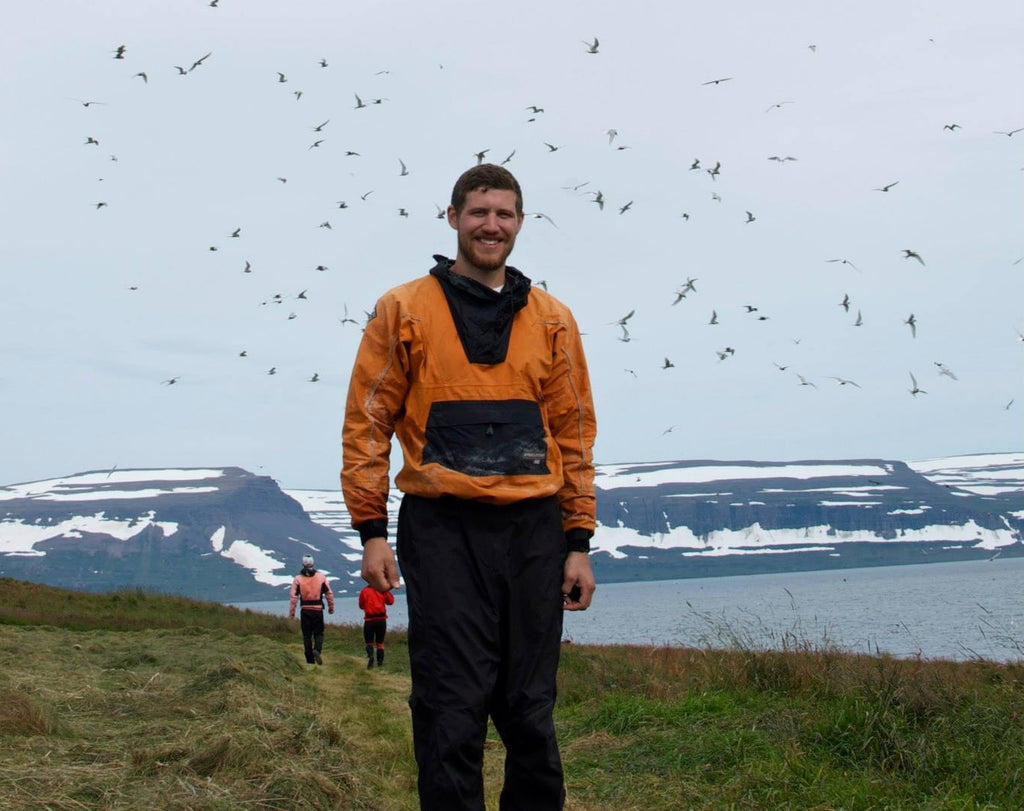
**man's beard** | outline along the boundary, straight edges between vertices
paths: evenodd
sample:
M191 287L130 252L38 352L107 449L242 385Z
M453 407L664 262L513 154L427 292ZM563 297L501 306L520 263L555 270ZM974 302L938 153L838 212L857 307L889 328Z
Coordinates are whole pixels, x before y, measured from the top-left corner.
M502 269L514 246L515 238L508 239L502 244L504 249L497 253L489 253L485 254L478 251L475 241L461 234L458 238L459 250L463 257L474 267L481 271L490 272Z

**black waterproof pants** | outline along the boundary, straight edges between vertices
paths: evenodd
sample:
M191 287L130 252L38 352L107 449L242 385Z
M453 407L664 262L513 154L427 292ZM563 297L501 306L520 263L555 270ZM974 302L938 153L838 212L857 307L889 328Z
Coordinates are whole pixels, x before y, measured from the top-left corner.
M384 619L364 621L363 633L366 655L370 661L374 655L374 650L376 650L376 661L379 667L384 661L384 641L386 636L387 626L387 621Z
M308 664L315 664L314 651L322 652L324 635L324 619L322 610L301 609L300 614L300 623L303 639L305 659Z
M364 643L368 645L373 644L380 646L383 645L386 635L387 627L387 621L383 619L378 620L368 620L364 621L363 632Z
M559 506L555 498L531 500L507 506L494 506L451 498L429 499L405 495L400 509L397 538L399 559L407 590L412 691L410 699L421 808L425 811L483 811L485 807L482 774L483 752L489 716L502 739L506 750L504 786L500 798L501 811L546 811L564 807L564 783L553 720L562 626L561 584L566 553Z

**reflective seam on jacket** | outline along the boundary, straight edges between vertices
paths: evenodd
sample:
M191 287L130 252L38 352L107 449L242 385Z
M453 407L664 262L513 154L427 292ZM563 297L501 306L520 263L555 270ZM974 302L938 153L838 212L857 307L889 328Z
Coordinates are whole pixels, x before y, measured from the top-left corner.
M584 411L580 395L576 387L573 376L574 370L572 358L569 352L564 347L560 349L564 355L568 370L567 379L576 404L577 441L581 466L577 468L577 474L582 469L582 465L588 459L587 449L585 444L583 415ZM575 489L582 493L585 488L585 484L577 475L577 480L574 485ZM563 465L563 477L567 474Z
M377 377L368 390L363 402L364 411L368 417L367 427L368 431L367 444L371 450L368 455L371 459L371 465L382 461L380 457L374 450L376 445L375 434L377 430L376 421L373 416L372 406L376 398L378 389L394 366L394 359L395 347L399 340L399 334L393 334L389 340L387 360Z

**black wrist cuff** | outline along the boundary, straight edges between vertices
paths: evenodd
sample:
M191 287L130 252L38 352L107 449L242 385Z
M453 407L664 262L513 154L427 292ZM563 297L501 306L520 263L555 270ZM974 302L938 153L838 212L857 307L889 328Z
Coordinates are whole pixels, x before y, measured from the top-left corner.
M386 519L373 519L358 525L353 525L353 529L359 532L361 544L365 545L368 540L377 537L388 537Z
M565 531L567 552L580 552L589 553L590 549L590 538L594 535L591 530L580 528L575 528Z

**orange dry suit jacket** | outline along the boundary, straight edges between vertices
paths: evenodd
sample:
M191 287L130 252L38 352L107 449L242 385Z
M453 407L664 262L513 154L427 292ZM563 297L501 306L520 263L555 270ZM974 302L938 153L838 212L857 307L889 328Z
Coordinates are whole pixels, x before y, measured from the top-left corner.
M343 434L342 490L355 527L364 542L371 537L386 537L391 439L396 434L403 450L403 464L394 482L401 491L425 497L451 496L499 505L557 494L569 549L587 551L595 523L592 448L597 431L586 362L578 327L569 309L512 267L506 267L506 287L499 293L449 271L453 261L437 255L438 263L429 274L390 290L379 299L365 329L350 381Z
M320 571L303 569L293 580L291 591L289 614L290 619L295 616L296 608L301 598L301 609L323 611L323 598L326 597L330 613L334 612L334 596L324 574Z

